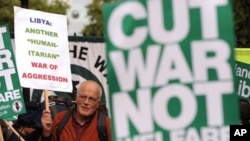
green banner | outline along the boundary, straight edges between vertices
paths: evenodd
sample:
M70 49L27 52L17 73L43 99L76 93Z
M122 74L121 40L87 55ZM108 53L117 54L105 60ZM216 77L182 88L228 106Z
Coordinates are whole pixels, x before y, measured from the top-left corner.
M238 106L238 98L234 88L234 35L232 14L230 1L224 0L212 1L186 0L128 0L117 3L106 4L103 9L104 15L105 37L107 52L110 109L112 120L113 139L116 141L161 141L208 140L229 141L229 125L238 123L239 119Z
M248 64L238 61L236 61L235 68L235 88L239 97L242 98L246 99L250 101L250 64Z
M0 119L3 119L8 120L13 118L11 117L21 114L25 113L26 111L23 98L22 91L19 80L17 71L16 66L13 49L12 47L10 35L7 25L0 25L0 31L1 35L0 40L0 104Z

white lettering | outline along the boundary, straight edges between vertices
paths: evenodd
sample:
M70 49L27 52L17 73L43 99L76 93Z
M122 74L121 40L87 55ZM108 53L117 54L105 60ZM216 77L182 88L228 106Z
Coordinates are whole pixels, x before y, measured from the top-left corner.
M173 45L165 46L163 51L161 60L160 61L158 73L157 73L155 85L158 86L162 86L168 83L168 80L179 79L180 81L181 82L186 83L190 82L191 83L193 79L192 80L192 75L185 58L179 45L175 44Z
M151 98L150 94L151 96L150 90L146 89L142 90L138 90L137 93L137 108L136 106L127 93L115 93L113 96L113 108L115 125L114 124L117 138L122 138L128 136L129 136L129 120L131 121L138 131L139 133L143 133L152 132L153 130L153 122L151 110L151 103L150 105ZM126 106L124 106L124 103L126 103Z
M121 89L121 91L127 91L134 90L135 86L136 76L138 76L138 79L140 87L149 87L153 85L154 81L155 74L157 70L157 63L159 59L160 47L161 46L149 46L147 52L146 57L143 57L143 55L142 50L138 49L135 49L129 52L127 64L126 63L124 59L123 53L119 51L114 51L110 53L111 62L112 62L116 76L117 76L118 82Z
M229 81L225 81L219 82L218 81L214 82L210 81L211 82L204 83L200 83L194 84L194 88L193 88L196 95L205 95L206 99L207 116L208 124L208 125L213 126L219 126L223 125L224 121L223 109L223 105L222 103L223 101L222 96L228 94L233 94L234 91L233 86L233 82Z
M124 19L125 17L130 16L135 20L138 20L145 19L147 15L144 6L140 3L136 1L129 1L117 6L111 14L108 23L107 27L108 26L107 31L110 37L111 38L109 38L113 45L121 49L131 49L137 47L138 47L143 43L147 36L147 32L148 32L146 27L135 27L135 28L132 35L127 35L124 33L122 25L123 25ZM130 24L130 26L135 26L132 24Z
M236 129L235 134L234 132L234 136L245 136L243 135L247 133L247 130L245 129Z
M196 81L209 81L208 70L212 69L216 70L218 79L221 80L232 80L232 72L231 67L229 62L228 62L230 58L230 48L228 44L224 41L220 40L215 40L211 41L193 41L192 44L192 60L194 76ZM214 54L212 56L208 56L208 53Z
M229 128L228 126L225 126L221 127L217 127L219 128L213 127L202 127L200 131L196 128L192 127L193 128L188 128L186 131L182 130L172 130L170 133L170 141L229 141Z
M8 66L8 68L13 68L14 66L13 61L11 59L11 52L8 50L1 50L0 53L0 70L1 70L5 69L3 68L3 64L6 63ZM4 58L1 58L1 56L4 56Z
M155 93L155 97L153 99L153 110L155 122L157 122L159 126L163 127L164 129L169 130L184 128L190 124L193 120L196 114L197 110L197 105L196 100L191 90L187 87L182 85L174 84L163 87ZM174 97L175 97L179 99L181 104L181 110L180 114L176 117L172 117L166 112L166 108L169 101L169 100Z
M179 0L172 0L173 14L173 29L170 31L166 31L166 29L164 26L164 18L163 14L164 10L165 12L167 11L163 9L163 0L149 0L147 6L148 4L148 15L149 31L152 38L156 42L165 44L168 43L178 42L186 38L190 28L189 21L189 13L187 3L187 1Z
M1 70L0 73L0 78L3 77L4 77L6 86L7 88L7 90L12 90L13 89L13 85L11 75L16 73L15 68L12 68L10 69ZM1 87L3 86L2 84Z
M9 91L8 91L2 94L1 92L0 95L0 102L4 102L12 100L19 99L21 98L20 91L19 89L15 89L17 90Z
M223 6L227 4L228 3L227 0L193 0L189 0L190 7L195 8L201 8L202 32L202 35L204 39L211 39L218 38L218 25L217 18L218 20L217 13L217 6Z

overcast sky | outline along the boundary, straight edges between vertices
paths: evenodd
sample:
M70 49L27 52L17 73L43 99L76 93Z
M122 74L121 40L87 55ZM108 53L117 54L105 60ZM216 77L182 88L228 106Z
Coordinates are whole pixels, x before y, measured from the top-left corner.
M71 0L71 8L69 9L68 10L67 14L69 22L68 29L68 33L69 35L73 35L75 32L78 36L80 32L83 28L85 24L86 25L87 24L89 19L85 16L88 16L86 15L87 11L85 7L87 7L85 6L91 2L91 0ZM77 11L79 13L79 17L77 18L73 18L72 15L73 11Z

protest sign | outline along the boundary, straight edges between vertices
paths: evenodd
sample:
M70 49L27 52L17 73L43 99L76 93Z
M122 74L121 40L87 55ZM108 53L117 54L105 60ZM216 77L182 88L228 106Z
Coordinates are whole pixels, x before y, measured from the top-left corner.
M107 103L108 105L108 94L109 94L107 89L108 85L107 78L107 71L106 66L107 66L105 54L106 50L104 43L99 41L100 42L88 41L82 37L78 37L78 41L69 41L69 48L71 67L73 89L72 93L67 93L55 91L50 93L65 98L63 99L66 100L73 100L73 98L81 82L88 80L93 80L97 82L101 85L103 94L102 95L101 101ZM42 92L43 91L39 90L34 89L36 90L32 90L32 101L38 102L43 101L43 97L41 97Z
M250 98L250 58L249 53L250 55L250 49L248 48L236 48L235 51L235 58L236 62L235 67L235 88L237 93L240 98L247 99L249 102Z
M239 119L238 106L238 100L234 88L234 36L232 18L231 4L229 0L219 1L203 1L189 0L191 1L175 0L166 1L160 0L129 0L116 3L108 4L104 6L103 10L104 14L105 36L107 50L108 74L112 123L113 139L117 141L144 141L148 140L161 141L207 140L220 141L229 141L229 125L238 123Z
M235 88L237 93L240 98L244 98L250 100L250 64L244 63L245 62L236 61L235 68Z
M21 114L25 113L26 111L23 98L22 91L19 80L18 76L18 72L17 72L15 59L11 42L10 34L7 25L0 25L0 34L1 32L0 41L0 104L1 102L0 109L0 119L12 119L12 117Z
M20 81L23 87L27 87L39 89L51 90L68 92L72 92L72 86L69 55L68 48L67 20L66 15L54 14L45 12L14 7L15 17L15 38L16 58Z

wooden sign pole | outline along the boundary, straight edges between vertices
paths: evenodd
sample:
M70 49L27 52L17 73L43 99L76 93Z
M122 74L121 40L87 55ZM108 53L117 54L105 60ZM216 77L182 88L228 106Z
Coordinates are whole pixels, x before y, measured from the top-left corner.
M48 90L44 90L44 98L45 106L45 110L49 110L49 103L48 94Z
M0 141L4 141L2 129L1 124L0 125Z
M25 141L19 133L6 121L4 121L5 123L12 131L20 140L21 141Z

